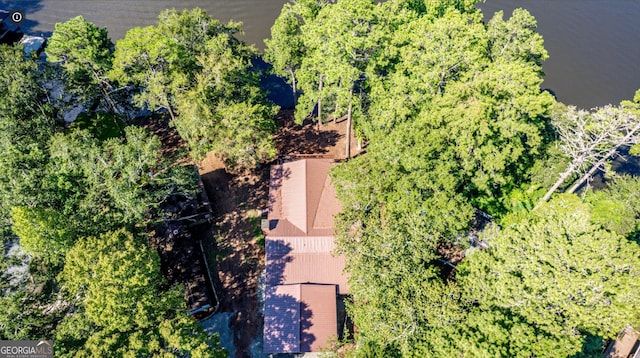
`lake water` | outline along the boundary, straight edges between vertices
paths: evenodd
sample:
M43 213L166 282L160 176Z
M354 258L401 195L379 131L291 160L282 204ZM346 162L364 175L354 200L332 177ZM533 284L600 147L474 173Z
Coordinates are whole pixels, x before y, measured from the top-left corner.
M545 46L550 56L543 66L546 76L544 86L550 88L556 92L560 101L586 108L612 103L616 104L625 99L632 99L636 89L640 89L640 1L636 0L489 0L480 7L486 15L501 9L505 9L505 19L515 7L527 8L538 21L538 29L545 39Z
M539 32L543 35L550 58L543 66L547 75L544 86L555 91L562 102L589 108L632 98L636 89L640 88L640 0L488 0L479 7L488 15L503 8L507 17L515 7L526 7L538 20ZM200 7L208 11L210 15L223 21L232 19L244 22L245 40L262 49L264 38L268 37L270 28L286 0L134 0L0 0L0 8L7 9L20 8L26 12L28 21L25 25L29 31L35 33L51 33L55 23L80 15L102 27L107 27L111 37L115 40L123 37L127 29L138 26L146 26L155 23L157 14L165 8L175 8L180 9Z

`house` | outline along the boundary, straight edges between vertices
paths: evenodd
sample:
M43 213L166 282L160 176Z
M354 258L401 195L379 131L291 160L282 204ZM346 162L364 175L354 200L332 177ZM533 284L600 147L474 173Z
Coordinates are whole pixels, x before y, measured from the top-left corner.
M10 18L12 13L4 10L0 10L0 44L12 44L18 41L23 37L23 33L19 26L12 22Z
M618 336L616 340L612 341L608 346L604 353L604 357L609 358L640 358L640 333L628 325Z
M4 10L0 10L0 44L7 44L11 45L17 42L23 45L23 48L25 55L30 56L34 51L37 57L42 53L47 41L45 37L37 36L25 35L18 24L14 23L11 19L16 12L11 12ZM23 18L24 18L24 15L19 15Z
M338 335L338 298L348 294L349 289L344 271L344 257L334 255L334 216L342 209L327 173L334 162L328 159L305 159L272 166L269 193L268 228L266 232L266 270L264 344L264 353L293 353L316 352L327 345L327 340Z

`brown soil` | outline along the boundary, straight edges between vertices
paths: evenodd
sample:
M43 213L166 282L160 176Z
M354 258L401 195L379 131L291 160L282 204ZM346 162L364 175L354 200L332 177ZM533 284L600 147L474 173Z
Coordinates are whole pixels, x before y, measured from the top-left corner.
M172 163L172 165L181 165L194 164L192 160L186 155L182 155L186 150L186 144L174 128L169 125L169 119L165 116L159 115L155 115L150 119L141 119L139 123L136 124L155 134L160 139L162 146L162 156L169 159Z
M269 165L264 165L255 170L238 175L226 173L222 162L211 153L198 165L201 177L212 205L217 226L213 231L217 241L218 291L221 312L236 312L230 322L236 349L236 357L249 357L248 348L252 341L262 333L263 318L258 311L259 305L257 291L259 278L264 269L264 249L259 239L261 235L259 228L261 212L267 209L268 197ZM346 120L327 123L318 130L316 124L309 122L298 125L293 124L293 111L282 110L276 119L280 128L274 137L278 148L279 158L312 157L320 157L338 159L344 158ZM352 156L358 153L356 140L352 137Z
M316 157L329 158L340 160L345 158L346 146L346 118L341 118L335 121L329 121L318 128L318 124L307 119L303 124L298 125L293 122L293 110L281 110L277 116L276 121L280 129L275 136L275 141L278 148L278 152L281 157ZM352 157L362 152L358 148L358 142L352 131L351 138L351 145L350 152Z

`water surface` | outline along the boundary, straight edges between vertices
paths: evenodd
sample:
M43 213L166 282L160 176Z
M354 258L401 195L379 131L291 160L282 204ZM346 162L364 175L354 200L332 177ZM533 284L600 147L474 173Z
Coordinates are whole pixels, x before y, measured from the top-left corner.
M505 9L505 19L517 7L527 8L538 21L538 30L544 36L545 46L550 56L543 66L546 76L543 86L555 90L560 101L584 108L590 108L611 103L616 104L625 99L632 99L636 89L640 89L640 1L634 0L488 0L479 6L487 16L500 9Z
M488 0L479 7L489 16L499 9L504 9L507 18L515 7L526 7L538 20L539 32L543 35L550 58L543 66L547 75L543 86L554 90L562 102L589 108L632 98L636 89L640 88L640 0ZM197 7L205 9L213 17L226 22L231 19L244 22L245 40L262 49L264 39L269 36L270 28L286 0L94 0L0 0L0 8L10 9L18 7L26 10L28 21L26 25L30 32L47 34L52 31L55 23L80 15L102 27L107 27L113 40L121 39L127 30L134 27L154 24L159 12L167 8L183 9Z

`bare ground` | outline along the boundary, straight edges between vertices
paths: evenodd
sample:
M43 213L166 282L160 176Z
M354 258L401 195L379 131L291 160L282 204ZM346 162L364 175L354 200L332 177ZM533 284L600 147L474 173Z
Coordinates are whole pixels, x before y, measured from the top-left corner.
M241 174L230 174L225 171L223 163L211 153L198 165L201 177L213 208L217 226L213 232L217 240L218 292L221 312L232 312L230 322L237 357L249 357L249 348L253 340L262 334L263 318L259 311L258 286L260 276L264 269L265 254L263 245L259 241L259 227L261 210L267 209L268 197L269 165ZM329 122L318 129L315 123L306 122L301 125L293 124L293 111L282 110L276 118L280 128L274 137L278 148L279 158L294 157L320 157L338 159L344 158L345 144L346 121ZM352 156L358 153L356 141L352 136Z

